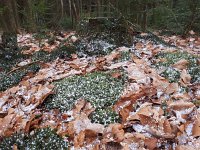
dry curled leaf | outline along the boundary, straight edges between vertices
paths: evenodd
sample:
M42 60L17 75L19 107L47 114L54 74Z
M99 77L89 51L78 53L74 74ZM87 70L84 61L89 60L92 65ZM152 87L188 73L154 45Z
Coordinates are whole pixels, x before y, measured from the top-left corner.
M83 131L81 131L76 137L75 135L74 142L74 146L75 148L79 148L83 147L84 143L85 136L85 132Z
M106 56L105 57L107 62L110 62L114 60L119 58L120 57L120 53L117 51L113 51L112 53Z
M85 140L87 144L89 144L93 142L93 141L97 139L98 133L99 132L96 132L93 130L86 129L84 132L85 132Z
M150 127L145 129L149 134L150 134L155 137L160 138L168 139L172 139L176 136L173 134L166 133L166 134L161 132L161 131L156 130L155 128Z
M171 66L173 66L175 68L182 70L187 68L187 65L190 63L187 61L188 60L182 59L180 60Z
M123 141L125 132L124 133L123 126L121 124L117 123L113 124L110 124L105 130L103 134L103 138L102 142L104 143L113 142L111 141L115 142L119 142Z
M196 137L200 136L200 120L198 119L196 120L195 120L192 131L192 135L195 137Z
M166 119L163 124L163 128L165 133L172 134L172 129L169 121Z
M153 127L157 126L157 123L156 122L152 117L141 114L138 114L139 118L140 121L142 125L144 125L155 126Z
M181 79L181 83L184 85L190 84L191 80L191 77L189 73L186 73L188 72L184 69L181 73L180 77Z
M149 150L153 150L157 147L157 143L159 141L155 138L146 138L144 141L145 144Z
M13 145L13 150L18 150L18 148L16 144Z
M196 106L191 102L187 102L180 100L178 101L173 102L168 106L172 109L178 111L188 109L193 108Z
M123 75L119 72L115 72L110 75L114 78L119 78Z
M124 138L124 133L123 126L120 124L114 124L114 126L112 128L112 132L114 139L114 141L119 142L121 142Z

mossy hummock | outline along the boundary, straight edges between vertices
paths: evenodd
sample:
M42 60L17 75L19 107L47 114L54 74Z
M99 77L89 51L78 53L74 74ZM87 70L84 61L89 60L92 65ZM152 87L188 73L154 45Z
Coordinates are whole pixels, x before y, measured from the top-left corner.
M124 79L117 79L112 77L109 73L96 72L94 73L90 73L86 75L82 76L76 76L69 78L64 79L55 83L55 89L56 94L48 98L45 103L45 107L49 109L53 109L57 108L61 110L62 111L67 111L73 108L74 105L76 101L80 99L84 99L91 103L96 110L91 116L91 117L94 122L98 122L103 124L107 124L109 122L108 120L114 121L119 119L111 119L113 116L117 116L112 110L111 108L119 98L124 87ZM102 121L103 117L105 120L105 117L107 117L106 121ZM109 117L108 113L110 113L112 117L110 118ZM106 113L107 115L104 114Z
M156 66L158 68L165 68L165 70L161 75L166 78L168 78L170 82L178 82L178 81L180 77L180 72L176 69L171 66L182 59L184 59L188 61L187 70L190 75L191 75L192 79L191 83L199 83L200 81L200 66L198 64L198 57L188 53L184 52L168 52L166 53L161 53L156 56L156 58L163 58L167 61L157 63Z
M8 150L15 149L12 147L16 146L18 150L29 150L27 149L34 150L49 150L53 149L66 150L68 149L68 142L64 141L59 135L57 135L55 131L49 128L46 128L42 129L38 129L34 131L33 132L32 130L33 134L16 134L10 137L6 138L5 138L1 141L0 142L0 149L3 150Z

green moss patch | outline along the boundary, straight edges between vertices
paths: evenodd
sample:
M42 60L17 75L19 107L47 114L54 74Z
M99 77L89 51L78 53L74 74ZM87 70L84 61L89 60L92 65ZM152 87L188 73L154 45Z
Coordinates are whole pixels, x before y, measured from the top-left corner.
M59 135L57 135L55 131L50 129L51 128L46 128L42 129L39 129L34 132L34 134L17 134L7 138L5 138L1 141L0 142L0 149L3 150L9 150L13 149L13 146L16 145L19 150L28 150L26 149L35 150L48 150L52 149L67 150L68 148L68 143L63 140Z
M8 72L4 72L0 73L0 91L2 91L6 90L6 89L11 87L19 83L24 76L28 73L32 72L33 73L37 72L40 68L41 67L37 64L33 64L23 69L21 69L9 74L6 73Z
M96 73L90 73L84 76L76 76L69 78L67 78L55 83L56 94L54 95L50 98L46 100L45 105L46 108L51 109L57 108L61 110L62 111L66 111L72 109L73 106L77 100L82 98L90 102L96 110L94 114L95 117L95 113L100 112L105 110L114 104L119 98L123 89L124 85L124 79L118 79L112 78L110 74L108 73L98 72L94 72ZM94 119L92 120L96 121L98 120Z
M177 70L171 67L167 68L164 72L161 73L161 77L162 76L168 79L170 83L171 82L177 82L179 80L180 76L180 72Z
M129 61L131 58L131 52L127 51L122 51L120 52L121 56L117 61L118 62Z
M111 107L109 109L109 107L105 109L96 109L95 112L93 112L90 116L90 117L92 121L93 122L106 125L117 122L120 122L120 118L118 114L117 113L113 111Z
M156 44L161 44L168 47L176 47L172 45L171 45L168 43L167 43L159 37L151 32L149 30L146 35L136 34L138 35L136 35L134 40L137 40L135 41L139 40L140 41L141 40L154 42L152 43Z
M108 54L117 47L124 46L131 46L132 44L132 36L130 32L129 33L130 26L124 18L88 18L90 19L85 19L80 22L77 28L77 31L79 35L79 39L75 44L79 52L92 56L93 55L104 55Z
M62 59L71 57L71 54L75 53L75 47L71 46L65 46L63 45L54 51L50 53L44 51L40 51L35 53L31 56L24 55L20 54L21 55L17 55L11 60L7 60L6 58L0 59L0 69L4 70L1 72L0 73L0 91L3 91L19 83L26 74L30 72L36 73L40 68L40 65L36 63L26 67L22 69L20 69L10 74L7 74L16 64L24 60L24 59L31 58L32 62L42 61L43 62L50 62L54 60L59 57L59 58L63 58Z
M199 83L200 81L200 66L198 64L198 58L195 56L191 54L184 52L175 52L171 53L161 53L156 56L156 58L160 59L164 59L163 58L167 61L157 63L156 66L158 68L166 68L166 70L161 74L162 76L167 78L172 82L177 82L179 80L180 76L180 72L176 69L172 67L171 66L180 60L183 59L187 60L189 62L187 66L187 70L191 76L192 78L192 83L197 82Z
M73 46L68 46L62 45L57 49L55 50L50 53L43 51L39 51L33 54L33 56L31 56L31 59L34 61L38 61L49 62L54 60L59 57L59 58L63 59L65 58L69 58L72 56L70 55L76 53L76 48Z

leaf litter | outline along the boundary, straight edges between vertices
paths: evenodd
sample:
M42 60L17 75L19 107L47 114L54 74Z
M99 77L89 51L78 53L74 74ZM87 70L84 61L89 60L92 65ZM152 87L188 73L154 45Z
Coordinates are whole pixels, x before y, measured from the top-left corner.
M176 82L171 82L161 74L164 68L158 68L154 67L154 62L167 62L165 58L156 58L156 55L164 52L172 53L178 50L175 47L171 48L148 41L140 40L130 48L120 47L114 50L110 54L103 56L92 56L79 58L79 56L74 54L70 60L62 59L57 59L51 62L42 63L42 67L36 74L31 76L27 75L19 84L8 89L0 93L0 135L2 138L9 137L17 133L31 133L38 129L49 127L56 130L56 133L62 137L64 141L68 143L68 149L91 149L96 150L100 149L117 148L125 150L132 149L148 149L152 150L157 149L180 149L200 149L200 128L200 109L198 104L199 98L199 82L191 82L193 78L188 70L189 61L184 58L178 60L169 66L180 72L180 79ZM78 99L71 109L63 111L56 109L45 109L41 106L47 100L49 95L56 94L53 82L68 78L75 76L83 76L96 71L107 72L117 70L117 72L112 73L111 77L116 78L120 78L123 70L127 76L127 81L119 99L110 108L118 114L122 120L117 123L113 123L105 125L98 123L94 123L89 116L97 109L86 99ZM199 38L182 39L179 37L162 37L166 41L174 43L191 54L195 54L197 59L199 59L196 48L198 48ZM31 35L20 37L19 41L22 45L27 44L32 48L25 53L32 53L41 49L50 52L56 47L58 43L50 46L44 42L42 49L37 44L33 44ZM121 59L123 50L130 54L128 59ZM29 64L31 60L25 60L18 64L19 67ZM12 144L14 150L20 148L18 144ZM77 40L73 33L68 35L73 35L72 42ZM62 40L69 38L67 33ZM188 90L181 90L184 88Z

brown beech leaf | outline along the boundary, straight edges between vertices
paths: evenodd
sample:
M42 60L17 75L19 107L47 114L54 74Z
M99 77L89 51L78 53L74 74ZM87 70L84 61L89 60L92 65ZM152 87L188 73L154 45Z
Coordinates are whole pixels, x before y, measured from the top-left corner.
M145 87L136 92L129 92L129 93L122 96L121 97L119 101L117 101L117 103L113 106L115 107L113 107L116 112L119 112L122 108L130 106L131 108L133 104L140 98L144 96L147 96L152 94L153 96L156 93L154 89L151 88L147 88ZM127 105L124 105L125 104Z
M18 148L16 144L13 145L13 150L18 150Z
M191 80L191 77L189 73L186 73L188 72L184 69L181 73L180 77L181 81L183 84L183 85L187 84L185 85L190 84Z
M185 101L190 101L191 99L191 95L190 97L189 93L183 92L185 93L174 93L171 97L171 98L178 99Z
M200 120L198 119L196 120L195 120L192 131L192 135L195 137L196 137L200 136Z
M89 144L93 142L93 141L97 139L98 133L93 130L86 129L85 132L85 140L87 144Z
M171 94L177 92L179 90L179 86L178 83L170 83L166 89L165 92L167 94Z
M187 102L180 100L179 101L171 102L173 103L169 104L169 107L174 110L178 111L188 109L195 107L195 105L191 102Z
M29 120L26 124L25 129L24 129L26 133L28 133L30 129L32 120L35 118L35 115L33 115L35 114L31 115Z
M96 59L95 65L98 71L99 70L103 70L104 68L105 63L106 65L106 59L104 57L100 57Z
M74 142L74 146L75 148L79 148L84 146L85 132L86 131L81 131L76 137L75 135Z
M82 111L85 115L86 113L86 116L89 116L94 110L95 112L95 108L93 108L91 104L88 102L87 102L84 107Z
M86 129L94 131L97 133L103 133L104 129L104 126L100 124L91 123L87 125Z
M144 125L155 126L153 127L157 126L157 123L156 122L152 117L141 114L137 114L139 115L139 119L142 125Z
M130 110L126 108L123 108L120 112L121 117L122 115L122 122L125 123L126 122L128 117L130 114Z
M94 108L93 108L91 104L83 99L82 99L78 101L77 102L74 107L76 108L73 109L73 113L76 114L82 112L87 116L88 116L96 109Z
M111 76L114 78L120 78L121 77L121 73L119 72L113 72L115 73L111 73Z
M12 122L14 118L16 115L17 114L10 114L6 116L2 119L0 126L0 136L5 135L3 136L8 136L12 134L14 131L13 130L9 130L14 126L12 126Z
M120 52L117 51L113 51L112 53L106 56L105 57L107 62L110 62L114 60L119 58L120 56Z
M198 101L200 101L200 89L196 89L194 93L195 96ZM200 104L200 103L199 102L199 104Z
M9 137L15 133L15 132L14 128L7 128L9 129L5 130L4 135L5 137Z
M163 124L164 132L170 134L172 134L172 129L169 121L166 119Z
M82 99L80 100L78 100L75 106L75 109L73 109L73 112L80 113L82 108L86 105L86 101Z
M137 111L137 112L132 115L128 115L130 116L126 119L130 121L131 120L140 120L142 118L145 118L145 116L150 117L151 118L153 113L152 108L152 104L150 103L146 103L142 104L138 110ZM144 115L142 116L141 117L141 118L140 118L139 114L140 115ZM141 120L144 121L146 120Z
M11 94L15 94L19 89L19 86L15 86L11 88L10 87L9 91Z
M159 141L155 138L146 138L144 142L145 142L145 144L149 150L153 150L157 147L157 143Z
M182 59L180 60L171 66L173 67L181 70L186 69L189 62L187 61L188 60Z
M123 127L124 126L118 123L116 123L114 124L107 125L109 126L104 130L103 137L102 141L104 144L110 142L119 142L123 141L125 132L124 133Z
M180 129L181 135L185 130L185 125L183 124L179 126L178 127L179 131Z
M127 65L129 66L125 69L128 73L128 75L129 79L142 82L146 83L147 77L147 76L144 71L145 70L143 70L134 64L130 65Z
M144 44L142 43L136 43L135 48L138 50L142 49L143 47L144 49Z
M93 143L93 149L91 150L100 150L100 144L96 144L94 145Z
M158 75L153 75L155 74L152 75L153 83L152 84L154 85L152 86L158 90L162 91L166 91L166 90L170 84L167 79L165 79L162 77Z
M68 135L72 138L74 137L76 130L75 132L74 122L69 122L67 125L67 131L66 131Z
M113 128L112 126L112 131L113 137L116 142L120 142L123 141L125 132L124 133L123 126L120 124L114 124Z
M159 131L154 128L151 127L144 129L150 134L158 138L171 139L173 139L175 136L176 135L167 133L165 134L160 131Z

